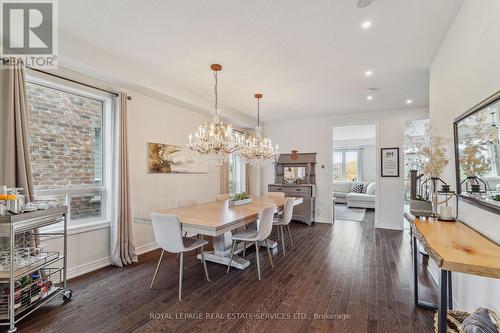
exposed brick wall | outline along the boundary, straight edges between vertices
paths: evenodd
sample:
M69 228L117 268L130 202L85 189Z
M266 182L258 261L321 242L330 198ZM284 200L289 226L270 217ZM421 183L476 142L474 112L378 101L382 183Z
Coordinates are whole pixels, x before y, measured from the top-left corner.
M99 131L102 126L102 102L35 84L27 83L27 101L30 109L28 123L30 138L31 155L34 183L36 189L49 189L80 186L99 185L100 181L95 179L101 175L96 175L96 129ZM72 218L99 215L100 210L100 204L94 196L86 196L72 198ZM97 156L99 162L101 156Z

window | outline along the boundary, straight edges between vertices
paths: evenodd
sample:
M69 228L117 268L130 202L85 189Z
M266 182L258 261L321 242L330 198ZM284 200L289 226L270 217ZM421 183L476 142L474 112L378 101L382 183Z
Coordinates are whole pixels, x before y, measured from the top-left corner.
M333 156L334 176L334 180L354 181L359 179L360 165L360 154L358 150L351 151L347 150L345 151L335 151Z
M245 163L236 156L231 154L228 161L228 190L230 194L240 193L246 191L246 167Z
M69 206L69 224L108 220L109 210L106 206L106 197L108 185L106 175L108 171L104 152L111 148L106 145L109 135L107 127L110 123L113 100L110 94L97 94L92 90L78 85L66 84L60 80L43 80L33 77L27 77L27 101L29 109L28 126L31 154L31 160L35 194L38 201L53 201Z

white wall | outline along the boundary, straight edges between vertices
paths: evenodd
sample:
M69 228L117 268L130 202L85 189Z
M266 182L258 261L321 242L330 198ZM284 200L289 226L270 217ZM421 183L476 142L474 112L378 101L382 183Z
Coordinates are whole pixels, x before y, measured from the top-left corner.
M219 191L219 168L208 167L208 174L185 175L153 174L147 174L147 142L154 142L178 144L182 145L187 143L189 132L195 130L200 123L208 119L206 116L129 90L133 98L128 104L128 128L130 191L131 208L132 216L147 216L153 211L177 206L177 200L192 199L202 202L214 200ZM110 265L109 252L109 224L98 224L84 229L76 229L70 228L68 239L68 274L70 278ZM133 230L137 252L141 254L157 248L151 226L133 223ZM47 249L62 249L62 239L57 239L47 244Z
M431 66L430 85L430 124L439 135L450 138L449 152L453 152L452 140L453 136L452 124L454 119L471 107L500 89L500 44L499 40L500 32L500 0L466 0L446 36L444 41ZM455 300L461 309L471 311L480 306L490 306L500 313L500 280L477 277L463 274L455 274L453 280ZM460 219L491 239L500 244L500 216L477 208L464 202L459 202L459 209ZM444 179L451 184L455 185L454 154L450 153L450 163L445 172Z
M209 174L178 174L174 175L164 174L147 174L147 142L154 142L178 144L182 145L187 143L189 132L193 132L199 125L208 118L200 114L136 93L131 92L133 99L128 102L128 133L131 203L133 216L149 215L153 211L168 208L175 207L178 200L193 199L201 202L214 200L219 191L219 168L208 167ZM155 247L154 239L151 226L135 224L133 229L137 248L142 252Z
M420 119L428 116L428 108L408 108L400 110L390 110L349 115L342 115L271 122L265 124L265 133L279 146L282 153L288 152L294 149L304 153L309 152L317 152L316 178L317 182L316 213L316 221L331 223L332 164L333 128L337 126L345 126L361 124L377 124L377 158L372 167L377 170L378 216L376 227L402 230L403 195L403 158L402 151L400 151L400 168L401 178L380 178L379 147L402 147L404 136L404 122L409 119ZM267 167L263 177L263 186L267 191L267 184L274 182L274 171L272 167ZM326 165L323 170L320 165Z

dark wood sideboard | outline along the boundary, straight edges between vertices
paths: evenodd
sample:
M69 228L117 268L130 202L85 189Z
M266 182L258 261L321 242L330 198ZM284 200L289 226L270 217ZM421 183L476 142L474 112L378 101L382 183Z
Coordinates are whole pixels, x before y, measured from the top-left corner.
M300 153L292 158L292 154L281 154L278 161L275 165L275 183L268 185L268 192L283 192L288 197L299 197L303 198L303 203L294 207L293 219L304 222L311 226L315 219L315 214L316 178L315 174L316 158L316 153ZM305 170L303 178L298 179L293 183L287 183L285 176L285 168L301 167Z

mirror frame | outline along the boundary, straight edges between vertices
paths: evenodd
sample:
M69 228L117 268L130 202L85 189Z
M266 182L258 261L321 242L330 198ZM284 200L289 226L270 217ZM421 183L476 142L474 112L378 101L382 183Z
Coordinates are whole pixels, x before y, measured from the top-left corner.
M459 158L458 143L458 123L468 117L486 107L500 100L500 91L497 92L479 103L471 108L463 114L456 118L453 123L454 141L455 162L456 184L456 192L460 199L464 200L473 205L497 214L500 214L500 207L478 199L468 196L461 194L461 186Z

